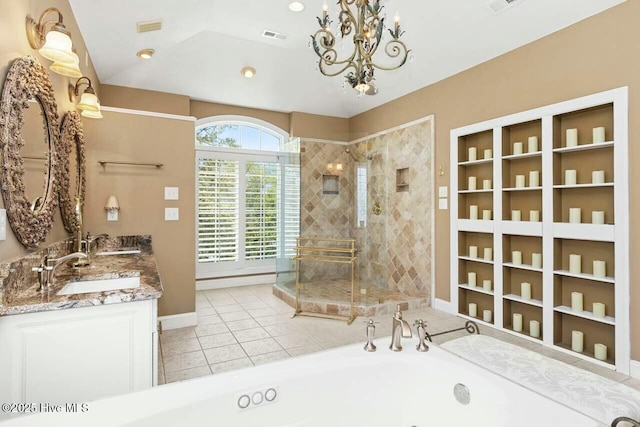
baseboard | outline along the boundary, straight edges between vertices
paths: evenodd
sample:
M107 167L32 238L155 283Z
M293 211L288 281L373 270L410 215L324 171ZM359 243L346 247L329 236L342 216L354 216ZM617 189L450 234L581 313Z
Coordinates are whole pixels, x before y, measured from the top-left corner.
M640 379L640 361L631 360L630 363L630 376Z
M448 313L452 313L451 308L451 302L436 298L434 300L434 309L442 311Z
M197 326L198 320L196 312L191 312L187 313L183 313L174 315L160 316L158 317L158 321L162 323L162 330L169 330L187 327L192 326Z
M276 274L260 274L258 275L244 276L199 280L196 281L196 291L219 289L222 288L266 284L274 284L276 280Z

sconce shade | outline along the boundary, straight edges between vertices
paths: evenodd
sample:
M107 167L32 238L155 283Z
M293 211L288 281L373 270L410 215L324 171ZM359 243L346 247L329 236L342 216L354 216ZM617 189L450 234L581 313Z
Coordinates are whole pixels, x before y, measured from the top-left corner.
M119 204L117 199L116 196L111 195L108 199L106 204L105 207L106 210L118 210L119 208Z
M74 78L78 78L82 77L82 73L79 67L79 60L78 55L73 51L74 61L70 63L56 61L49 67L52 71L58 74Z
M102 115L100 110L99 110L95 112L94 111L82 110L81 115L81 116L94 119L99 119L103 118L103 115Z
M98 99L94 92L92 93L85 90L81 97L80 101L77 105L78 108L85 111L95 112L99 112L99 108Z
M77 57L72 50L72 42L68 33L64 27L58 24L53 27L46 35L46 40L44 46L39 49L39 53L44 57L55 62L69 63L73 63Z
M337 163L336 166L336 171L340 172L343 171L343 164L341 163Z

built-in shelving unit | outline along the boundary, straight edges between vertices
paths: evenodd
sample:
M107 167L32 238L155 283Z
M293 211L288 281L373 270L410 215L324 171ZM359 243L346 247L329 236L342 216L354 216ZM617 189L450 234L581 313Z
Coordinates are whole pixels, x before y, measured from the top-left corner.
M628 89L624 87L451 130L451 267L451 297L453 310L459 315L575 355L627 374L630 368L629 296L628 115ZM595 344L605 344L608 355L595 354Z

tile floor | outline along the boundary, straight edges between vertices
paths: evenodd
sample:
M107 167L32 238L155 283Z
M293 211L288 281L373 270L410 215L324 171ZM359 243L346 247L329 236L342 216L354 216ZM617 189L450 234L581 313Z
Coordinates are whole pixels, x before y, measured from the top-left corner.
M164 331L160 337L159 372L158 379L159 385L261 364L349 344L366 341L365 322L368 318L358 317L351 326L342 321L308 317L289 318L294 310L272 294L272 285L259 285L196 292L196 308L198 315L198 326ZM591 371L640 390L640 381L531 341L487 327L481 327L481 333L492 336ZM428 331L433 334L462 326L466 320L431 308L404 311L404 317L411 323L419 317L428 322ZM375 342L380 346L386 344L391 331L391 314L374 317L377 324ZM461 331L434 338L436 343L459 337L467 333Z

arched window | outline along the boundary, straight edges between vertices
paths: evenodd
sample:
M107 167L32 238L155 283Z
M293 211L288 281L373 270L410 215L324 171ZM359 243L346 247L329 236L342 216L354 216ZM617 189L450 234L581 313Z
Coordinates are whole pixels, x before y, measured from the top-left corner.
M294 143L290 142L287 133L268 123L245 117L219 116L198 121L196 128L197 214L197 279L275 273L277 259L289 256L299 230L299 155Z

